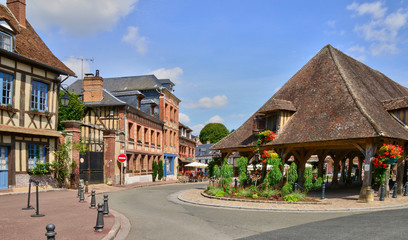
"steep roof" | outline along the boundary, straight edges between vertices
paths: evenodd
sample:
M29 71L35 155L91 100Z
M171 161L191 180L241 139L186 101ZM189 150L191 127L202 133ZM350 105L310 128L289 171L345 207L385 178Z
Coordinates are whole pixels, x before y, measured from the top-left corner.
M26 19L26 27L22 27L8 8L0 3L0 18L6 21L15 31L15 52L1 51L1 54L9 55L31 63L40 65L43 67L47 67L62 74L74 76L76 74L70 69L56 57L41 39Z
M214 145L211 149L226 149L252 147L257 138L253 132L254 117L260 114L265 109L273 109L277 99L291 102L296 111L279 132L278 137L268 145L294 144L377 137L385 137L408 140L408 130L389 115L382 102L391 99L408 96L408 90L381 73L348 56L328 44L303 67L249 119L238 129Z

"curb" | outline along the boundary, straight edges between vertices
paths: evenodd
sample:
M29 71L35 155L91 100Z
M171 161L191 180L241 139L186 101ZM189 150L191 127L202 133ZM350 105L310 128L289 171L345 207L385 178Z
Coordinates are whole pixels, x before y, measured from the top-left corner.
M11 195L24 194L28 194L28 191L24 191L20 192L9 192L1 193L0 191L0 196L5 195ZM71 189L60 188L57 188L53 189L49 189L41 190L37 191L40 193L41 192L61 191L69 190ZM31 191L32 194L36 192L34 188L34 191Z
M195 205L199 205L208 207L219 208L231 209L240 210L265 211L274 212L295 212L302 213L300 212L309 213L311 212L316 213L330 213L353 212L364 212L384 210L390 210L395 209L408 208L408 203L389 206L378 207L356 208L347 208L335 209L337 208L329 209L295 209L285 208L281 209L275 208L260 208L256 207L234 206L227 206L214 204L204 203L195 202L184 199L182 196L183 193L190 190L185 190L187 191L182 191L178 194L177 198L181 201L187 203Z
M128 218L127 218L122 214L110 208L110 212L115 216L115 220L114 224L109 232L102 240L112 240L114 239L119 240L125 240L130 230L131 225Z

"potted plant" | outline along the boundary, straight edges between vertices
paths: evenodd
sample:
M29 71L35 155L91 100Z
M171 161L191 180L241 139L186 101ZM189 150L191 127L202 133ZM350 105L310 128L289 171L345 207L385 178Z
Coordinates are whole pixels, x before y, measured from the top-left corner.
M383 144L379 150L378 153L378 160L383 162L387 164L392 164L396 162L398 160L397 159L401 158L403 151L401 147L397 145L389 144Z

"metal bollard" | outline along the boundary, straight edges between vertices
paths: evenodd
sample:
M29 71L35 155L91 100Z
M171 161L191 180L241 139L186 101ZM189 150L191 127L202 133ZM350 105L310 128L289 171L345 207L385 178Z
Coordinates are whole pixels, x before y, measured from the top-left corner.
M31 217L41 217L45 216L44 214L40 214L39 211L39 196L38 187L39 183L38 181L34 181L36 184L36 214L31 215Z
M325 199L325 183L322 184L322 189L321 198L322 200Z
M31 185L32 181L30 178L29 182L29 186L28 197L27 207L26 208L22 208L22 210L28 210L35 209L31 206L30 205L30 201L31 189Z
M98 232L102 232L104 227L103 210L103 205L102 203L98 203L98 207L97 212L98 210L97 217L96 226L94 228L95 230L93 231Z
M96 190L92 190L91 193L91 199L90 208L94 209L95 208L96 208L95 192L95 191Z
M383 183L381 186L380 199L378 200L383 201L384 201L384 197L385 187Z
M79 198L80 197L80 193L81 185L79 181L78 186L78 192L77 197Z
M296 182L294 185L294 192L296 193L298 188L298 184Z
M329 177L328 175L327 178L326 183L328 183Z
M80 191L80 198L79 202L84 202L84 188L85 187L81 186Z
M237 183L238 181L235 177L235 190L237 187Z
M104 196L104 201L103 212L103 216L109 216L109 212L108 201L108 196L106 193Z
M87 180L85 183L85 193L88 193L88 189L89 191L88 186L89 184Z
M397 183L395 183L393 187L393 194L392 198L397 198Z
M58 234L54 231L55 229L55 225L53 224L48 224L46 227L47 233L45 233L45 235L47 238L47 240L55 240L55 236Z
M406 182L404 188L404 194L402 195L407 196L408 196L408 182Z

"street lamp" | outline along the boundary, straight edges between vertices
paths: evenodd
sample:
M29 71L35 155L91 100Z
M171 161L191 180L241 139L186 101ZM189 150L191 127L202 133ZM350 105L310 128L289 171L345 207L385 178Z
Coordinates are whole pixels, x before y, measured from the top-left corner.
M63 106L67 106L69 103L70 98L69 97L66 92L65 94L64 92L64 94L61 98L61 103Z

